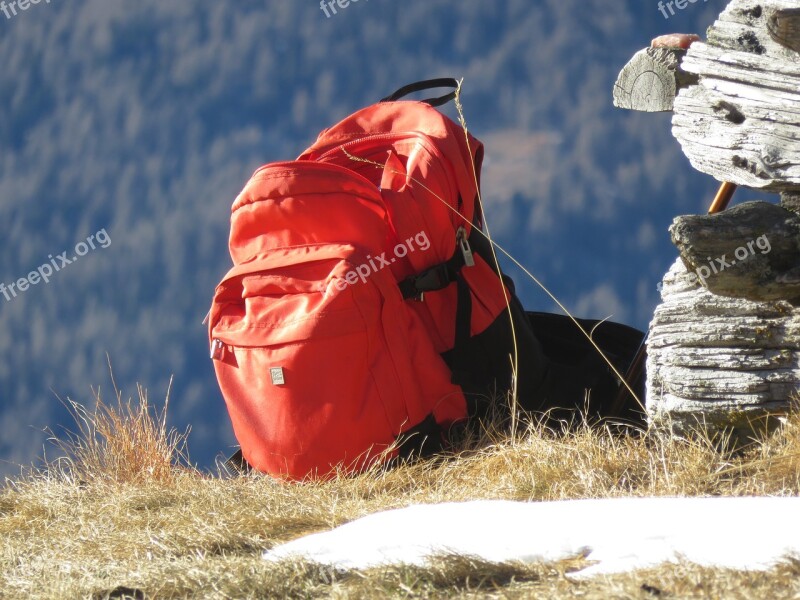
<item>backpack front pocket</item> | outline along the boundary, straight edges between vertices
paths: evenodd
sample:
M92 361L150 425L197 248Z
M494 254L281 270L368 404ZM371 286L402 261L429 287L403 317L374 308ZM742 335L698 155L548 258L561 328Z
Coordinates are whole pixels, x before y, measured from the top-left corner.
M352 256L332 257L347 254L342 247L323 246L312 251L303 248L305 262L284 265L254 264L235 273L218 287L211 332L215 368L244 457L255 468L276 475L296 478L331 475L337 468L358 472L386 452L409 419L403 395L403 385L389 349L383 324L385 299L371 277L348 284L347 275L356 271Z

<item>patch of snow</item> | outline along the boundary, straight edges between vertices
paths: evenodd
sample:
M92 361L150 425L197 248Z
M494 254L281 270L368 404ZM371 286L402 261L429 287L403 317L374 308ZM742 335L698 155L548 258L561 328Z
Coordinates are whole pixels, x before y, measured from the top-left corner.
M629 571L684 559L700 565L743 570L766 570L790 556L800 556L800 497L715 497L711 498L635 498L595 499L543 502L481 501L414 506L372 514L329 531L300 538L263 553L266 561L300 558L346 570L361 569L390 564L424 565L430 557L447 554L470 556L493 562L521 561L528 563L560 560L582 554L594 564L570 576L586 576Z

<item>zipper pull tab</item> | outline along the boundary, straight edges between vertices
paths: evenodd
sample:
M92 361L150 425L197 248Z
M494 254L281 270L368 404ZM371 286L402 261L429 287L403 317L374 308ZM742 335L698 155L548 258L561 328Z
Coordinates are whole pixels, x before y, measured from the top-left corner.
M211 344L210 351L210 358L213 360L221 360L224 350L224 343L218 339L214 339Z
M457 241L464 259L464 265L467 267L473 267L475 263L472 251L466 235L466 230L462 225L457 232Z

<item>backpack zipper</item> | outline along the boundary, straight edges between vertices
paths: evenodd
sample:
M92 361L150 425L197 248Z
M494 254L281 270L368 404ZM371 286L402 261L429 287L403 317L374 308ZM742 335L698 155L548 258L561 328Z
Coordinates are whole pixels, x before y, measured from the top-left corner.
M457 231L457 243L462 253L464 260L464 267L473 267L475 264L473 253L467 237L465 227L461 226Z
M388 140L398 141L403 140L418 140L429 154L437 158L443 163L445 170L450 171L450 175L454 178L455 176L452 172L452 167L448 166L442 154L433 142L431 136L423 133L413 132L408 133L396 134L367 134L359 138L331 147L313 161L327 164L323 161L333 157L334 153L344 148L354 147L363 144L368 151L374 144L371 142L382 142ZM449 191L449 195L453 196L452 182L447 177L446 182ZM458 211L458 207L454 207Z
M224 352L225 344L220 340L215 338L212 341L210 349L210 358L213 360L221 360Z
M417 134L407 133L403 134L366 134L359 138L357 138L341 144L337 144L326 151L314 160L317 162L322 161L330 156L335 152L344 148L350 147L366 141L391 140L398 140L417 137Z

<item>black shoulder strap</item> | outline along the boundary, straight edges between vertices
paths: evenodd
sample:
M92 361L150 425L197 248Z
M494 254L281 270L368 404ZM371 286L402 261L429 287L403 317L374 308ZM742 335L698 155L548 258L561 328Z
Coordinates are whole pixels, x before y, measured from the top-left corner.
M410 94L421 91L439 88L453 88L453 91L442 96L424 100L422 101L434 107L440 106L454 99L458 88L458 81L453 78L439 78L415 82L402 87L390 95L380 100L380 102L389 102L398 100Z

